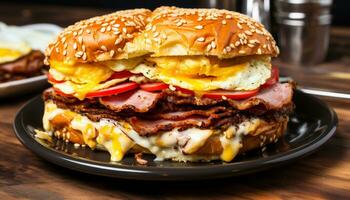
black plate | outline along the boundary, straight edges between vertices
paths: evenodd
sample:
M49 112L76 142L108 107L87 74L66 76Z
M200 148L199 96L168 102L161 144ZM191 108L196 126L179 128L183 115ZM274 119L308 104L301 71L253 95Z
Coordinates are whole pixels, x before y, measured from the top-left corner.
M41 140L35 139L34 134L34 129L42 129L43 102L40 96L36 97L23 106L17 114L14 123L14 128L17 136L24 145L44 159L61 166L80 171L93 174L129 179L152 180L185 180L204 179L233 176L245 174L263 170L283 164L304 156L310 154L331 138L335 132L337 123L337 117L334 111L323 102L315 97L306 94L300 91L296 91L294 98L296 106L296 110L291 116L287 131L283 139L277 143L269 145L264 152L258 151L254 151L238 157L231 163L216 162L200 163L181 163L168 161L158 162L153 161L154 156L144 156L149 162L149 166L139 166L131 155L125 157L122 162L118 163L109 162L109 153L100 151L93 151L88 148L83 148L75 149L73 145L55 139L52 143Z

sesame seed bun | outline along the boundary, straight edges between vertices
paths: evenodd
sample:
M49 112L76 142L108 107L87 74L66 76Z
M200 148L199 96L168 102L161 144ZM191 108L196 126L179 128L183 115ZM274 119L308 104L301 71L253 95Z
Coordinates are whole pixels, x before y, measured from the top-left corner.
M48 46L46 53L47 61L54 60L64 62L96 62L117 59L122 59L131 56L126 52L123 49L126 43L132 41L134 37L140 33L140 31L144 29L148 18L151 14L151 11L146 9L136 9L132 10L118 11L110 14L92 18L78 22L68 27L62 32L59 35L55 41Z
M81 21L73 25L68 27L59 35L55 41L48 46L46 53L46 65L52 60L71 63L80 62L96 62L135 57L147 54L155 57L166 56L178 56L197 55L216 56L220 58L232 58L240 56L259 55L277 56L279 51L275 41L271 35L261 24L242 14L225 10L211 9L187 9L172 7L160 7L152 12L146 9L139 9L120 11L105 15Z
M215 56L222 58L231 58L240 56L259 55L277 56L279 51L275 41L271 35L262 24L257 22L245 15L235 12L225 10L211 9L187 9L172 7L161 7L153 11L151 19L142 33L136 41L140 43L135 45L140 46L145 45L147 50L153 53L154 57L167 56L206 55Z

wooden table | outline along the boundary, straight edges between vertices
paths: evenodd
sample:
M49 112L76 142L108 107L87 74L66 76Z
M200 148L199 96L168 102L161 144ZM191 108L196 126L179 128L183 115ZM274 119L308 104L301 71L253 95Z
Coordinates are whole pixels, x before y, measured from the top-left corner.
M339 100L330 98L324 98L337 112L339 119L339 124L336 135L317 152L289 165L255 174L226 179L195 182L156 182L130 181L94 176L73 171L53 165L41 159L27 149L16 139L12 127L14 116L21 105L34 95L10 99L0 100L0 199L94 199L111 199L115 198L122 199L191 199L195 198L208 199L227 199L231 198L252 199L343 199L350 198L350 101ZM335 29L332 32L331 51L335 56L330 56L326 62L316 67L305 69L282 65L282 73L290 75L299 82L301 86L316 87L326 87L346 91L350 90L350 57L347 49L337 47L348 43L345 47L349 48L350 38L350 29ZM67 13L75 13L73 16L65 15L66 20L57 22L64 25L68 22L79 18L77 14L68 9ZM27 22L25 16L17 19L11 16L16 14L9 14L8 18L13 24ZM41 9L33 5L27 12L36 17ZM80 17L98 13L101 11L80 10ZM3 8L0 4L0 11L12 9L21 13L18 7L9 5ZM55 12L54 8L47 8L44 13ZM55 20L51 15L43 19Z

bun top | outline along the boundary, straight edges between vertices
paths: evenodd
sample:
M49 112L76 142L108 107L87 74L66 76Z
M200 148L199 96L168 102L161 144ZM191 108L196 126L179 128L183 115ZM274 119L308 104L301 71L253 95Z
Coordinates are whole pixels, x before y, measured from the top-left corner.
M64 62L96 62L109 60L126 58L129 56L127 52L123 51L125 43L132 41L134 37L138 35L145 27L148 18L151 14L151 11L146 9L136 9L132 10L118 11L110 14L92 18L78 22L68 27L61 32L54 42L50 44L46 50L47 61L54 60Z
M155 57L167 56L205 55L210 56L215 56L219 58L230 58L242 56L259 55L277 56L279 51L274 40L271 35L261 24L242 14L225 10L211 9L187 9L172 7L160 7L152 12L146 9L138 9L121 11L81 21L71 26L67 27L47 49L46 54L48 63L53 60L63 62L96 62L134 57L146 54L150 54Z
M158 7L152 14L151 20L147 25L144 32L140 36L145 42L147 50L155 54L151 55L156 57L163 56L203 55L216 56L220 58L231 58L240 56L257 55L264 55L277 56L279 51L273 38L270 33L266 30L262 24L257 22L245 15L235 12L225 10L211 9L187 9L172 7Z

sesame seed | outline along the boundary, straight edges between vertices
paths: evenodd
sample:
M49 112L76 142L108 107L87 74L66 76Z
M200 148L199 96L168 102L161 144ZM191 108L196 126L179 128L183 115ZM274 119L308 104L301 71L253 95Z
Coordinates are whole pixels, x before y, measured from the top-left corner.
M214 50L216 48L216 44L213 40L211 43L211 46Z
M83 57L83 60L85 60L87 59L87 55L84 51L83 55L82 59Z
M75 53L75 57L79 58L83 56L84 53L81 51L79 51Z
M147 45L148 44L152 44L152 42L148 37L146 40Z
M198 25L194 27L196 28L195 29L199 30L203 29L203 26L202 25Z
M236 48L237 47L241 44L240 41L236 41L235 44Z
M205 40L205 38L204 37L201 37L197 38L197 41L200 42L204 42Z
M113 24L112 26L116 28L119 28L120 26L120 24Z
M83 40L82 36L80 36L78 37L78 41L80 44L84 41Z
M229 46L226 46L225 49L228 53L229 52L233 49Z
M59 49L56 47L55 49L56 53L59 53Z
M246 52L244 50L240 50L239 53L240 54L244 54Z
M198 21L202 21L203 19L204 18L200 17L196 20Z
M122 52L122 49L120 48L117 49L118 52Z
M153 37L158 37L159 36L159 32L155 32L153 35Z
M105 26L104 28L103 26L100 30L100 32L104 33L106 30Z
M230 15L226 15L225 18L228 19L232 19L232 16Z
M231 42L229 46L233 49L235 48L235 45L232 43Z
M122 40L122 38L120 37L118 38L117 38L114 44L116 45L120 43Z
M262 54L262 52L260 48L258 48L257 53L257 54L261 55L259 54Z
M106 46L102 45L100 48L105 51L107 51L108 50Z
M113 57L115 53L115 51L113 50L111 50L109 55L111 56L109 57Z
M67 50L64 50L63 53L64 56L68 55L67 54Z
M248 30L247 29L244 33L248 35L252 35L252 33Z
M226 96L222 96L223 101L224 100L227 100L227 97Z
M243 28L241 24L239 23L237 23L237 27L240 29L242 29Z
M124 26L122 30L124 34L125 33L128 31Z
M92 32L90 31L92 30L88 29L85 31L89 34Z
M102 26L106 26L110 24L108 23L103 23Z
M128 33L126 36L126 37L130 39L131 38L133 38L133 35Z
M108 26L106 30L109 32L110 30L111 32L111 26Z
M76 41L73 45L73 49L76 50L77 49L77 45Z
M206 51L208 51L209 52L212 48L210 43L208 46L207 44Z
M77 31L73 32L73 36L77 36L79 34L76 32Z
M263 46L264 49L267 47L265 43Z
M223 20L222 23L224 25L228 24L227 23L226 20Z

